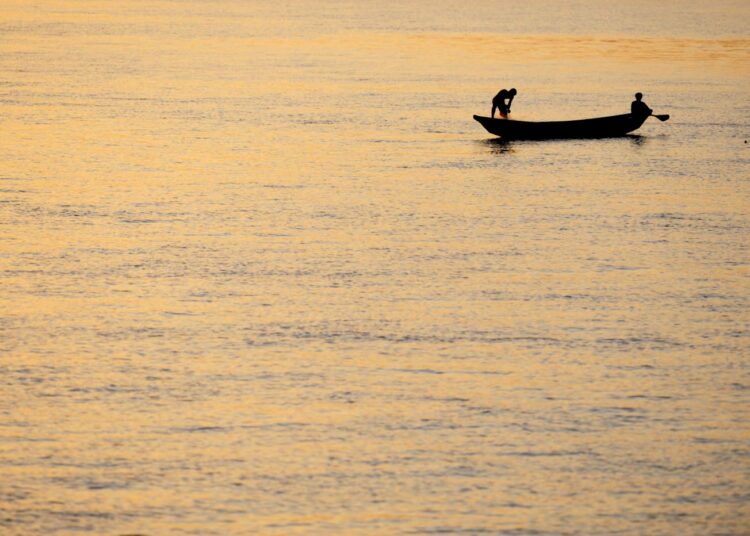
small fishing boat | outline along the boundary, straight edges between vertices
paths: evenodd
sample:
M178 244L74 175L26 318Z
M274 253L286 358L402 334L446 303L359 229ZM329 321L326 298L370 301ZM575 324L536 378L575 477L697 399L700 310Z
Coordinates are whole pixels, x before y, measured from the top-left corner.
M476 115L472 116L489 132L505 139L545 139L568 138L601 138L622 136L637 129L644 123L648 116L635 116L631 114L618 115L578 120L536 122L486 117ZM653 115L660 120L665 122L670 116L666 115Z

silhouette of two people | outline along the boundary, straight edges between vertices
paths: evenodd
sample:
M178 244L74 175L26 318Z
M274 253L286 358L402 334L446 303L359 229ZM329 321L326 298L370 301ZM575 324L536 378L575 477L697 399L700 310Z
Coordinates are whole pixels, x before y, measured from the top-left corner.
M492 100L492 112L491 117L494 118L496 109L498 110L501 118L507 119L513 99L517 93L516 88L511 88L510 90L502 89L497 94Z
M501 117L507 119L512 102L518 91L514 87L509 90L501 89L492 100L492 110L491 117L494 118L496 109ZM640 91L635 94L635 99L631 104L631 115L641 117L647 117L651 115L653 111L642 101L643 95Z

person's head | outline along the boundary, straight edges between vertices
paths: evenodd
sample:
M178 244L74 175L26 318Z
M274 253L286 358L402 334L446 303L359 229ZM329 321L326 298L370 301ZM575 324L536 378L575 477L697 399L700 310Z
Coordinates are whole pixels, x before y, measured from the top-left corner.
M517 90L515 88L511 88L509 91L509 94L513 96L515 96L517 94Z
M636 100L639 101L642 99L643 95L641 92L637 92L635 95Z

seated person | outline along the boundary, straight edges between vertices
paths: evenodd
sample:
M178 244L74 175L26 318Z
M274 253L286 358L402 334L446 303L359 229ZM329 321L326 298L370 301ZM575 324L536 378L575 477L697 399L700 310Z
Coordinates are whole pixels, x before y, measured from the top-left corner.
M641 100L643 96L642 93L639 92L634 95L636 100L631 103L631 115L636 116L643 116L647 117L652 114L652 110Z

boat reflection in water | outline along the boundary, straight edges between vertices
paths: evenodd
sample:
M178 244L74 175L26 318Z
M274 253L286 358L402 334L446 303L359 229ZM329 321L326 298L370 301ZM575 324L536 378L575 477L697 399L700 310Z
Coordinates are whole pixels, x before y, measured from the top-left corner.
M490 138L482 141L490 149L493 154L501 154L512 153L515 151L514 146L514 141L503 138Z
M517 146L520 144L533 144L537 142L555 143L554 142L566 143L566 138L532 139L518 139L502 137L486 138L480 142L490 149L491 154L500 155L508 155L516 153ZM622 136L617 137L628 141L635 146L643 146L649 137L638 134L629 133ZM581 138L584 139L596 139L594 138ZM573 138L567 138L569 140Z

